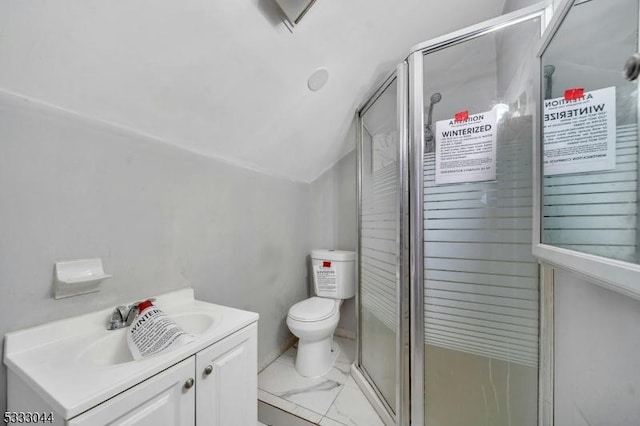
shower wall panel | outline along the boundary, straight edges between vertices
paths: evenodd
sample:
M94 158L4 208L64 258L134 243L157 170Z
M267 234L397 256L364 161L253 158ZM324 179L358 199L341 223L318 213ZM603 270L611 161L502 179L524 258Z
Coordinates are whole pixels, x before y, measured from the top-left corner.
M396 120L397 98L397 84L394 80L362 115L362 141L360 161L360 246L359 250L360 344L360 365L384 398L388 406L393 410L396 405L396 344L398 325L397 301L398 295L399 171L398 159L399 145Z
M425 154L425 273L425 339L428 344L535 367L538 360L538 265L531 253L532 209L531 142L531 118L511 119L507 128L499 133L497 160L499 166L496 181L436 186L434 180L434 153Z

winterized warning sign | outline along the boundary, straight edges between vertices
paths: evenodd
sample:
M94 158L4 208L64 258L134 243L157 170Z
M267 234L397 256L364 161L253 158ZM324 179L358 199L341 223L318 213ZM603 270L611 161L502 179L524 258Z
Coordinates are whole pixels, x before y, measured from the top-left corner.
M335 267L326 267L322 265L315 265L314 270L316 277L316 282L318 290L322 291L326 291L335 292L337 289L337 275Z
M544 100L544 129L543 133L544 155L544 175L550 175L609 170L614 169L616 165L615 147L616 143L616 99L615 86L583 93L581 97L568 98L564 97Z
M437 121L436 125L435 184L441 184L496 180L496 114L492 110L482 113L467 115L465 119L453 119Z

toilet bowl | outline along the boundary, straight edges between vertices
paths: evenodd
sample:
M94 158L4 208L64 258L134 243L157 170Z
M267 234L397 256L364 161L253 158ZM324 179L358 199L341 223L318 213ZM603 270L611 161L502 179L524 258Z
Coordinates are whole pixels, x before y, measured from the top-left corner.
M315 297L311 297L295 304L289 310L286 322L291 332L299 339L295 364L296 369L300 375L308 377L320 377L329 371L338 355L339 348L333 345L333 335L340 318L340 310L343 300L351 298L355 295L355 252L339 250L316 249L311 251L311 272Z
M339 310L342 300L331 299L316 297L311 297L292 306L289 311L286 322L291 332L299 339L295 367L302 376L309 377L315 377L322 376L330 370L339 353L339 349L333 345L333 334L337 326L340 316Z

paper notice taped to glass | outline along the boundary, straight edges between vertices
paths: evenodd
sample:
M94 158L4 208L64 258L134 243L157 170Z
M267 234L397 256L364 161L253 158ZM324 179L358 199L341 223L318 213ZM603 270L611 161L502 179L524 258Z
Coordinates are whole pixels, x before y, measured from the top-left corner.
M615 86L583 93L583 96L575 99L566 99L562 97L545 100L543 120L544 124L543 139L544 153L544 175L551 175L611 170L616 168L616 95Z
M471 115L466 114L464 119L453 119L441 120L436 122L435 182L437 185L442 184L485 181L496 180L496 114L493 110Z

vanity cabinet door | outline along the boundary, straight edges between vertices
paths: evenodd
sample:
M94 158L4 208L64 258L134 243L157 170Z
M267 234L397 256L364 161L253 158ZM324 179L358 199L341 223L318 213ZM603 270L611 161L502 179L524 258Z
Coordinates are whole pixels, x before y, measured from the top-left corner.
M195 425L195 398L196 390L194 373L195 369L195 356L192 356L109 400L88 411L68 421L69 426L94 426L98 425L123 426L151 426L170 425L191 426Z
M255 323L242 329L221 341L203 350L196 354L196 371L198 391L196 398L196 419L198 425L217 426L255 426L257 422L257 325Z

